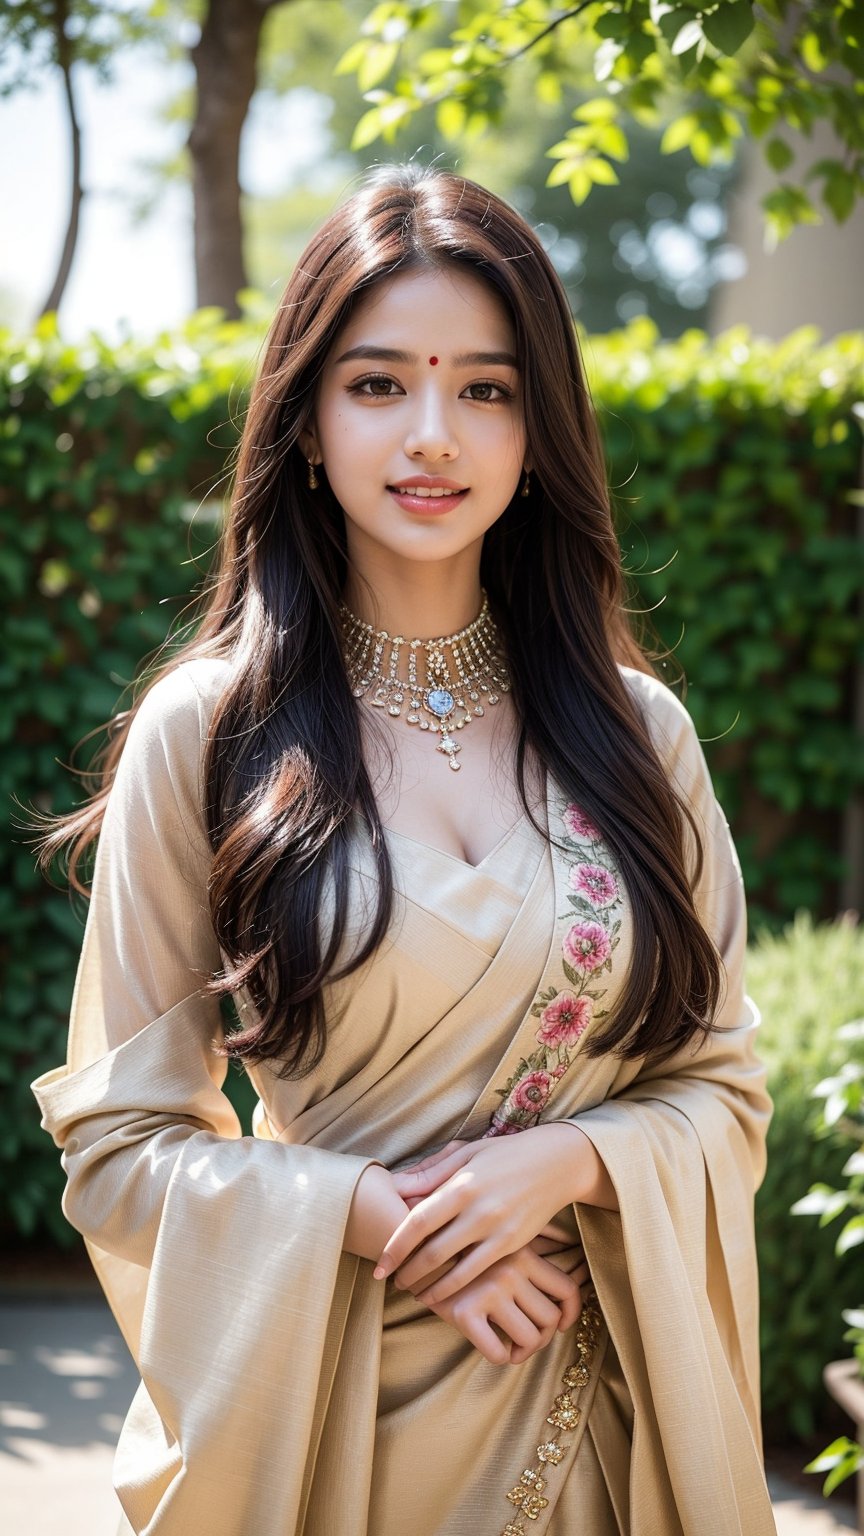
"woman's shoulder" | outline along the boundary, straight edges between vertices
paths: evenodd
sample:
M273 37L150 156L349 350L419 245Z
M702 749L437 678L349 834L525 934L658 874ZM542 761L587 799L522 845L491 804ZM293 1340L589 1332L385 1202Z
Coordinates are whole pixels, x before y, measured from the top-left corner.
M174 776L185 768L191 776L196 770L202 747L217 700L232 678L232 664L224 658L201 658L184 660L158 676L140 697L131 720L122 755L127 765L135 763L140 771L151 776L164 772L166 767Z
M228 659L216 657L199 657L182 661L166 671L151 684L142 696L136 714L136 719L146 715L152 722L158 719L167 725L176 720L181 722L196 713L211 713L220 695L229 684L233 675L233 665Z
M647 727L656 751L668 768L674 768L681 758L693 759L691 767L697 768L702 754L694 723L687 708L669 686L656 676L619 663L619 671L628 690Z

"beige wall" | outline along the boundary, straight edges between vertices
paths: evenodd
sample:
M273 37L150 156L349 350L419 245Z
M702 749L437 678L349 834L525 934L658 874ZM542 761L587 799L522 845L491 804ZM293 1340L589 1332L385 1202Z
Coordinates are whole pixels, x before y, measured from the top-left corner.
M740 278L717 285L712 291L707 329L714 335L736 324L747 324L755 334L777 340L802 324L817 324L826 340L840 332L864 329L864 202L840 225L827 210L820 226L800 226L771 252L765 252L761 199L779 180L764 160L761 142L748 146L743 173L728 205L728 240L742 249L747 261L747 270ZM781 180L803 184L814 197L822 182L803 183L803 171L817 159L840 156L829 124L818 124L809 140L784 128L778 135L796 151L796 158Z

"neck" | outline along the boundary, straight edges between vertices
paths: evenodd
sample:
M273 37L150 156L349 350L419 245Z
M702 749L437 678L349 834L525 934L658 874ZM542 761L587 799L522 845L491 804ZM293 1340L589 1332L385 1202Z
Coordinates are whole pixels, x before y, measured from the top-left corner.
M381 580L361 581L354 570L350 569L341 598L350 612L376 630L385 630L391 636L401 635L407 641L417 638L423 640L447 637L468 626L478 617L483 599L478 570L457 574L423 565L410 570L401 569L397 580Z

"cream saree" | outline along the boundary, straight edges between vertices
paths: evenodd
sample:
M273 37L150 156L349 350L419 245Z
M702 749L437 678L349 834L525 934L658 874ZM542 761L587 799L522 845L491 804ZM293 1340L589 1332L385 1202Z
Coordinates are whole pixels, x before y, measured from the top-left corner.
M67 1062L32 1084L47 1129L63 1152L66 1216L81 1233L142 1377L117 1447L114 1482L129 1528L141 1536L573 1536L769 1536L775 1529L762 1468L753 1197L763 1175L771 1104L753 1044L759 1015L742 989L746 921L740 869L693 727L679 701L659 682L623 668L663 758L705 831L706 858L696 898L725 963L726 992L709 1046L685 1051L653 1076L642 1063L583 1056L584 1037L613 1003L628 964L632 928L621 874L592 826L550 781L545 808L554 848L522 816L478 867L388 831L399 891L391 931L373 959L328 992L329 1046L321 1065L301 1082L281 1082L265 1066L250 1073L259 1097L254 1137L245 1137L222 1088L227 1066L211 1049L222 1033L218 1005L194 989L222 962L205 903L209 864L198 777L203 740L227 664L201 661L184 664L149 693L133 724L106 810L72 1008ZM582 1244L593 1282L580 1321L521 1366L494 1367L451 1327L341 1247L355 1183L370 1161L397 1168L455 1138L517 1133L543 1118L574 1122L593 1140L617 1191L620 1213L582 1205L566 1210L575 1261ZM358 821L355 926L343 942L351 946L372 888L366 833Z

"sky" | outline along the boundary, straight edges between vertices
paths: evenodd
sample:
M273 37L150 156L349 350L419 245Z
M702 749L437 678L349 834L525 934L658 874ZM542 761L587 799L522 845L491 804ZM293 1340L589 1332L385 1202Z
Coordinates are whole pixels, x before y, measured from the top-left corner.
M61 334L78 341L92 329L114 341L127 331L149 336L178 322L194 308L191 192L183 185L164 190L151 217L139 225L132 221L128 190L140 188L142 153L151 158L173 155L182 143L186 127L160 123L159 108L188 78L187 67L178 63L171 73L138 57L124 60L111 83L99 83L88 69L76 71L75 88L82 129L84 201L77 250L60 311ZM0 251L0 322L25 330L36 318L54 280L69 212L69 133L59 73L46 71L39 87L0 100L0 207L8 211ZM296 92L278 103L256 97L244 130L241 164L241 184L255 194L275 193L321 152L327 140L321 98L310 92ZM272 143L280 145L280 156L274 161Z

